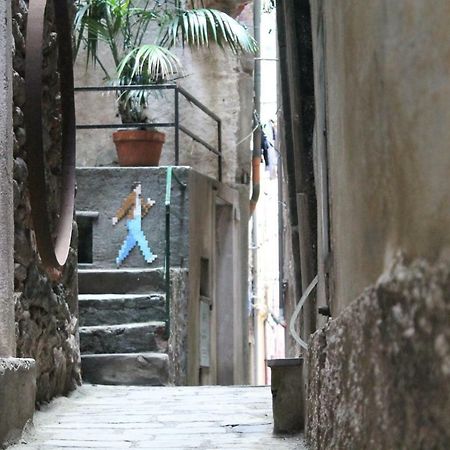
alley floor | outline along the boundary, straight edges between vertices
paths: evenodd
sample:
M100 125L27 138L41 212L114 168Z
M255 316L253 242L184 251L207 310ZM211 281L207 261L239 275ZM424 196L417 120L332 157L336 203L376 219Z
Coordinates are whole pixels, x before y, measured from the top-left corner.
M262 449L266 450L289 449L306 450L303 440L300 436L279 437L272 434L272 420L270 387L226 387L214 386L192 387L139 387L85 385L66 398L59 398L35 414L34 427L26 433L20 444L13 446L9 450L100 449L225 449L234 448L239 450Z

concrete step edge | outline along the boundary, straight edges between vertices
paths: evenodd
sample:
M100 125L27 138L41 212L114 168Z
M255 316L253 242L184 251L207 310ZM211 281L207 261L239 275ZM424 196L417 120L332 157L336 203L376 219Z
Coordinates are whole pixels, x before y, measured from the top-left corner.
M159 328L165 326L165 322L161 321L151 321L147 322L140 322L120 324L107 325L85 326L79 327L80 334L86 332L90 332L108 330L126 329L149 328Z
M119 300L123 300L148 299L152 300L153 299L160 299L165 297L165 294L154 292L156 293L142 294L79 294L78 298L80 302L87 301L105 301L112 300L110 301Z
M168 359L169 357L167 353L161 352L135 352L131 353L110 353L88 354L82 354L81 357L83 359L91 359L96 358L100 359L105 358L118 358L116 359L127 357L131 358L134 357L142 356L150 358L163 359Z

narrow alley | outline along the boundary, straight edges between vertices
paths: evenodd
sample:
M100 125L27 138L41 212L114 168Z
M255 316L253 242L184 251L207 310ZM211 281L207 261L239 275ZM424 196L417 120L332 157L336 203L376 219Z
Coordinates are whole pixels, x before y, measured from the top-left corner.
M10 450L91 449L192 449L222 449L233 448L241 450L252 449L306 449L300 436L285 437L272 435L271 393L269 387L137 387L85 385L69 396L58 398L35 415L34 428L26 432L20 444L13 446Z

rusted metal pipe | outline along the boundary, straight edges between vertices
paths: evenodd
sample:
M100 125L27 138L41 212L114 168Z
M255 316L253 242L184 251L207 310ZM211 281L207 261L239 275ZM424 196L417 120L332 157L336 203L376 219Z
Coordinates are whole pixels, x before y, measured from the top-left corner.
M68 4L67 0L54 0L55 20L58 43L58 70L60 78L62 129L62 171L59 221L56 228L56 239L54 239L49 220L45 172L46 165L42 131L43 105L42 107L43 77L44 21L47 0L32 0L29 5L26 44L25 88L26 92L25 121L27 136L27 159L29 170L29 187L32 218L39 254L44 265L52 275L57 276L61 267L65 264L69 252L72 230L75 188L75 117L72 54L71 22L69 18Z

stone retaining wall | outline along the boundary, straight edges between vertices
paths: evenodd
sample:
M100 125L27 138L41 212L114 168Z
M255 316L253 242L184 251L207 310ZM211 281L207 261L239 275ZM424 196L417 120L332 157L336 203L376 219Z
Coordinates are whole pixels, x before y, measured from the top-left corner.
M433 266L421 260L408 265L399 259L390 271L383 276L335 319L313 335L309 355L308 422L306 429L312 449L439 449L450 448L450 313L450 264L441 263Z
M14 41L13 60L13 78L14 164L14 202L15 248L14 256L15 268L15 289L17 356L35 358L37 365L37 402L49 401L53 396L66 393L81 381L80 374L77 310L76 242L73 242L68 261L64 269L62 279L55 281L51 280L40 263L37 252L32 224L27 181L29 169L26 162L26 134L23 109L25 102L24 76L25 68L25 32L27 12L27 6L24 0L12 0L12 24ZM46 25L46 40L44 78L46 87L43 94L44 110L44 143L46 147L48 193L50 220L54 223L58 213L58 188L61 158L59 102L59 76L56 70L57 57L56 44L56 36L52 22L52 11L48 10Z

